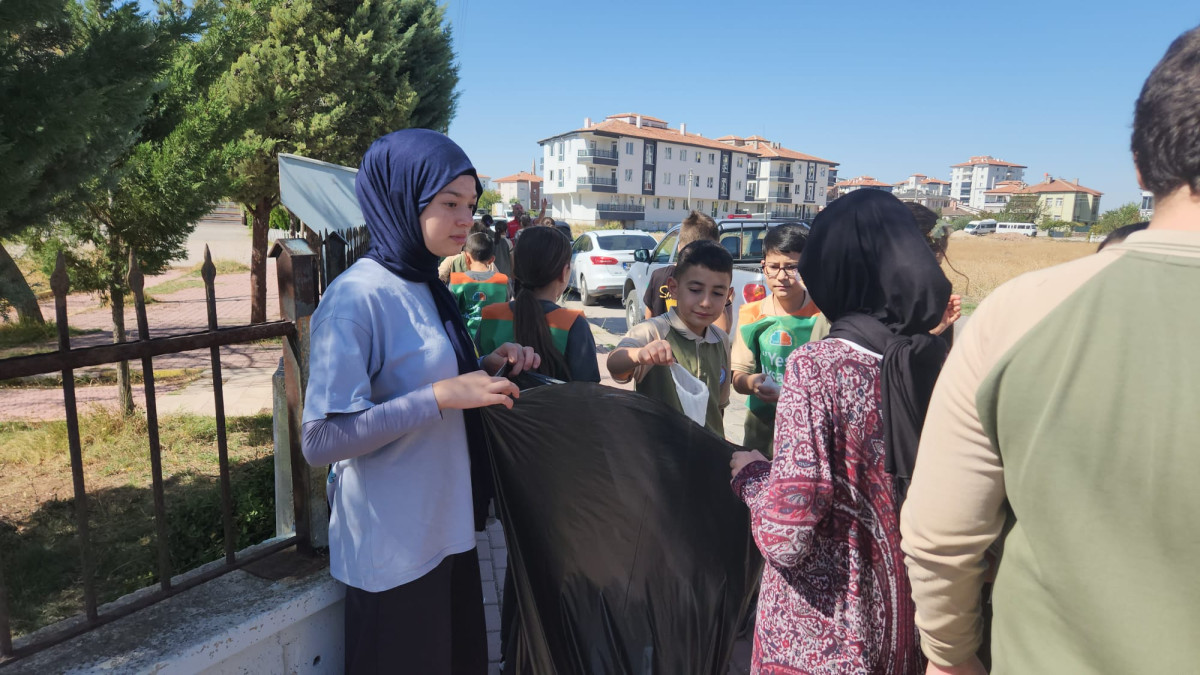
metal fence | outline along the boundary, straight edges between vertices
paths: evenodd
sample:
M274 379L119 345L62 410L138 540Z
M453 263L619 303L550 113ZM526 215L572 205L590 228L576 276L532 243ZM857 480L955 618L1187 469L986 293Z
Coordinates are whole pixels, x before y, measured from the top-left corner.
M306 363L308 321L316 306L319 290L326 285L326 268L345 269L344 259L353 260L366 248L362 234L351 231L348 236L334 233L323 244L330 265L318 265L319 256L303 239L280 240L275 248L282 320L234 327L218 327L214 283L216 272L207 248L201 274L205 286L208 330L166 337L152 337L147 320L143 275L132 256L128 281L133 294L138 328L137 341L75 349L71 348L67 301L70 282L61 253L51 280L55 306L59 349L54 352L0 360L5 379L61 372L74 500L75 533L78 541L85 621L64 623L68 627L42 635L14 650L5 580L0 567L0 663L20 658L59 643L293 545L302 553L312 553L308 476L300 445L303 380L302 364ZM156 591L114 608L98 606L83 453L76 402L74 370L141 359L142 365L155 532L154 543L157 549ZM239 556L239 545L253 545L261 542L238 542L233 515L220 350L224 346L250 343L271 338L284 338L283 355L286 385L288 446L295 525L293 534ZM219 468L221 520L224 537L223 564L173 583L173 575L187 570L172 570L167 537L168 532L153 364L155 357L209 348L216 417L216 442Z

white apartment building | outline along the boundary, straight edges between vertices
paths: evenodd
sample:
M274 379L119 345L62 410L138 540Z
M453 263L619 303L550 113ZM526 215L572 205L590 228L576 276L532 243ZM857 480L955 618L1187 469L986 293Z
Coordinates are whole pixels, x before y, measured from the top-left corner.
M950 198L975 209L984 209L985 193L1004 181L1019 181L1023 180L1025 166L1005 161L989 156L976 156L963 163L951 166L950 189Z
M507 204L515 200L521 204L526 210L539 211L542 197L542 178L532 173L522 171L515 174L497 179L491 182L500 193L502 202Z
M1154 207L1154 198L1153 193L1147 190L1141 190L1141 203L1139 213L1141 220L1148 221L1153 217Z
M627 226L636 225L646 229L664 229L680 222L692 208L720 219L738 213L760 214L768 218L809 218L825 205L826 180L834 162L792 151L758 137L744 138L729 136L714 140L686 130L686 124L671 129L665 120L634 113L621 113L594 124L589 117L581 128L541 140L544 196L549 200L552 216L572 224L590 225L615 220Z

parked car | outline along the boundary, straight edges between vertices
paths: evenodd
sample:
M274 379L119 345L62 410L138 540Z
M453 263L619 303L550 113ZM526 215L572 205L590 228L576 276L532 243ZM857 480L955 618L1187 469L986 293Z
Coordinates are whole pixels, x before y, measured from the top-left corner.
M598 230L585 233L576 239L572 248L570 281L571 287L577 291L583 305L594 305L600 296L620 296L624 287L627 271L634 260L634 250L652 248L656 242L649 234L636 230Z
M969 234L981 235L988 234L992 234L996 232L997 221L993 219L980 220L970 221L964 230Z
M770 294L760 269L763 258L763 240L769 228L784 223L798 223L807 229L810 223L803 221L762 221L747 219L731 219L718 221L719 241L734 257L733 284L733 315L735 323L741 304L763 299ZM677 255L680 225L670 230L654 248L635 251L635 261L629 268L622 292L625 309L627 326L631 327L644 320L646 309L642 301L651 273L655 270L674 263Z

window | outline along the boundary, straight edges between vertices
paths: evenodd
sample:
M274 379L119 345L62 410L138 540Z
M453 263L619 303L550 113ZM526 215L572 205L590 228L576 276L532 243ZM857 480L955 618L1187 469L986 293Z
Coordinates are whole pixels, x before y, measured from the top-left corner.
M627 181L632 181L633 179L633 170L631 169L626 169L625 172L625 176L624 180Z
M701 163L702 158L701 155L702 153L699 151L695 151L695 159L696 163Z
M668 199L668 209L673 211L676 207L676 200L674 199Z
M743 166L743 160L742 156L737 158L736 166L740 168Z
M1060 208L1063 204L1063 198L1060 197L1055 199L1055 206Z
M700 176L694 176L694 184L693 182L694 187L699 187L700 185ZM711 179L710 177L710 179L709 179L711 184Z
M682 203L682 210L686 211L690 211L690 206L688 200L684 199Z
M708 188L712 188L714 184L714 180L713 177L708 177L707 180L707 186Z
M671 182L671 175L669 172L665 172L667 173L664 173L664 177L663 181L665 185L669 185Z
M678 185L684 185L685 183L686 176L682 173L678 175Z
M711 213L710 215L714 218L716 218L718 214L718 204L714 201L712 204Z
M653 170L644 170L644 181L643 190L653 190Z
M557 150L558 160L562 161L564 158L564 142L559 142L555 145L557 145Z
M626 142L625 148L627 155L634 155L634 142Z
M704 205L702 200L698 200L696 206L696 210L702 212L703 212L704 208Z
M661 207L661 198L656 197L653 202L653 208L658 209L662 208Z
M741 190L742 188L742 182L743 181L740 180L736 181L736 190Z
M669 263L674 252L678 241L679 229L677 228L665 236L654 251L652 258L653 263Z
M668 145L665 149L666 157L668 160L672 159L673 149L669 146Z
M682 161L686 161L687 157L687 153L686 149L681 149L680 152L680 160Z
M715 165L715 153L709 153L708 157L709 161L708 163L711 165Z

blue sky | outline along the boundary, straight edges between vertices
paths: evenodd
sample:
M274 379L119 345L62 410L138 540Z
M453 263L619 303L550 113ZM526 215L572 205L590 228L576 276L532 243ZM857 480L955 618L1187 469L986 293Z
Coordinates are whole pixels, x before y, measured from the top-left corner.
M1102 211L1140 198L1128 148L1133 104L1148 73L1177 34L1200 24L1200 4L1189 1L943 3L679 2L509 2L498 0L450 0L446 7L459 59L461 99L449 134L465 148L482 174L499 177L527 169L540 152L536 140L579 127L584 119L630 111L654 116L708 136L760 134L796 150L838 161L842 178L866 174L895 183L916 172L948 180L950 165L984 153L1025 165L1027 182L1038 182L1045 172L1103 191Z

